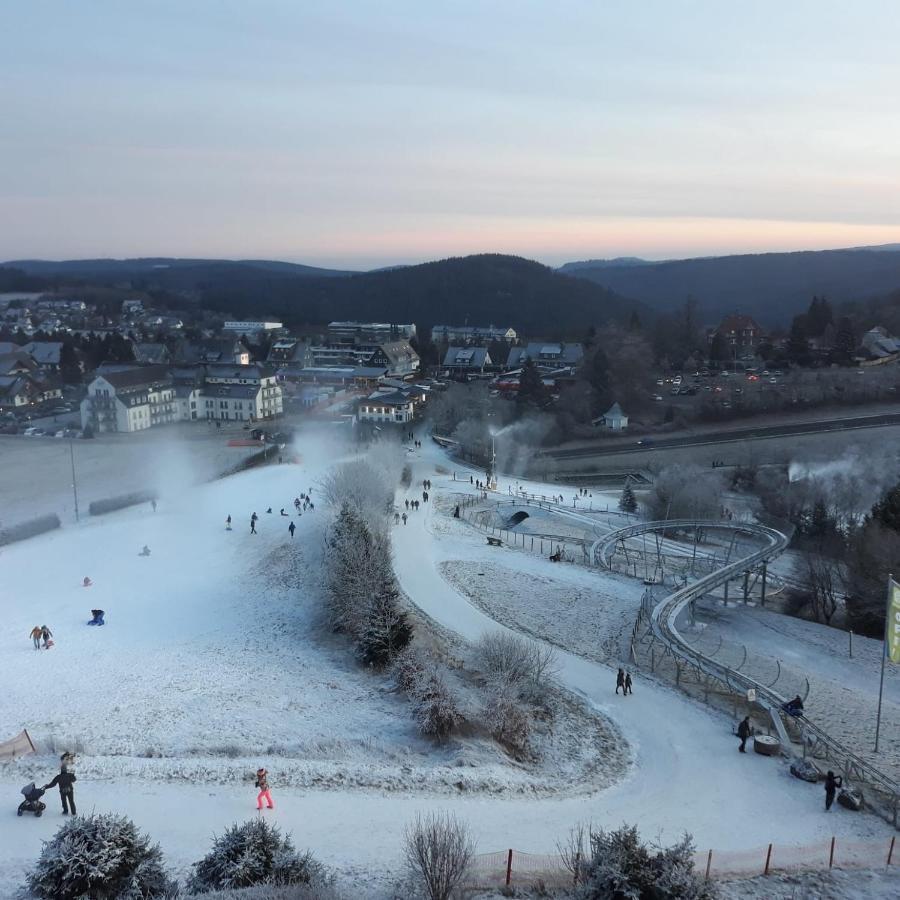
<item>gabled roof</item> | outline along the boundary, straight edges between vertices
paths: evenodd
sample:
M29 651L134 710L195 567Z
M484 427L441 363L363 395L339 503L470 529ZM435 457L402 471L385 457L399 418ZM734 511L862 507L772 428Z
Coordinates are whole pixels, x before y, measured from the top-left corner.
M616 418L625 418L625 415L618 402L614 402L610 408L604 414L603 418L607 419Z
M169 380L170 376L168 368L164 366L156 366L152 365L117 371L104 371L102 367L96 371L96 376L103 378L118 391L136 390L142 388L146 388L163 383Z
M522 365L527 357L537 364L550 363L560 366L573 366L578 365L582 362L584 354L583 346L578 342L558 343L531 342L524 347L512 347L505 366L512 368Z
M48 341L32 341L23 348L24 352L28 353L39 366L47 365L59 366L61 351L63 346L62 342Z
M752 330L757 334L761 334L761 328L752 317L742 314L735 313L725 317L717 328L717 332L721 334L739 333L748 330Z
M491 361L486 348L480 347L463 347L453 346L448 348L443 364L446 367L482 368L486 365L490 365Z

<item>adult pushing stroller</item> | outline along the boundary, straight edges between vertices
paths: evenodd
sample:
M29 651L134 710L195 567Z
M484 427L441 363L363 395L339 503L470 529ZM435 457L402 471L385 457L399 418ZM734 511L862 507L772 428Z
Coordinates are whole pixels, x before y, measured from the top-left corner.
M46 804L42 802L40 798L44 795L45 790L35 786L34 781L22 788L21 793L25 796L25 800L20 804L17 810L17 815L21 817L24 812L32 812L36 817L40 817L46 808Z

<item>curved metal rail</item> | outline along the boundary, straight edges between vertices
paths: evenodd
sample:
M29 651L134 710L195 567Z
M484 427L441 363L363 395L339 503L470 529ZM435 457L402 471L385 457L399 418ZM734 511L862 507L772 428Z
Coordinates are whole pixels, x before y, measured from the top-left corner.
M695 668L723 682L736 692L745 693L751 688L755 691L757 700L770 714L784 741L787 736L780 712L786 700L767 685L698 651L688 643L678 630L677 619L687 605L755 566L766 563L784 551L789 543L789 537L776 529L761 524L713 522L694 520L669 520L636 524L619 530L597 541L592 550L595 560L608 564L611 552L619 541L644 533L663 532L680 528L731 529L757 538L763 543L759 549L707 575L667 596L650 611L649 618L654 635L675 655ZM804 716L791 717L799 729L805 747L821 746L843 767L848 776L863 780L890 795L893 801L893 822L897 825L898 804L900 800L900 785L836 741L826 732Z

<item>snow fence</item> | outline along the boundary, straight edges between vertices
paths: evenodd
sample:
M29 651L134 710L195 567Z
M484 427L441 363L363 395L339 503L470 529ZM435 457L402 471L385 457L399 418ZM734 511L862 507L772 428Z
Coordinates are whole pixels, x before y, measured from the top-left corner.
M882 840L861 842L832 838L808 845L791 845L771 844L744 850L702 850L694 854L695 871L706 878L722 880L780 873L825 871L832 868L847 869L900 868L900 848L896 836ZM471 887L486 890L495 889L502 886L529 887L539 884L555 888L572 887L575 878L559 854L536 854L509 849L476 855L470 868L468 882Z
M94 501L89 504L89 515L101 515L139 504L148 503L157 498L156 491L140 491L101 500Z

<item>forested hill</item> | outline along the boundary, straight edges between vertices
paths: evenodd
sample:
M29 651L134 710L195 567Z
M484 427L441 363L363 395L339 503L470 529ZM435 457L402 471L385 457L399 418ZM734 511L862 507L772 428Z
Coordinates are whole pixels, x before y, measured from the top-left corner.
M634 309L646 313L647 309L585 280L569 277L533 261L504 255L477 255L340 278L295 280L290 282L270 283L256 299L247 291L224 285L206 292L206 300L219 308L264 307L287 321L325 322L331 319L356 319L414 323L423 331L435 324L507 324L527 334L550 337L581 336L589 324L603 325L610 321L626 321Z
M793 315L805 310L814 295L825 296L833 303L863 300L887 294L900 288L900 252L890 247L715 257L657 262L640 265L630 261L626 265L604 264L597 267L582 263L568 264L559 270L601 285L620 294L640 300L660 311L673 311L690 295L696 300L705 319L714 320L730 312L738 311L756 317L763 326L787 325Z
M564 275L533 261L505 255L478 255L372 272L323 277L295 273L286 265L199 261L195 266L186 261L176 266L145 266L128 274L121 266L107 272L78 265L69 270L61 262L52 274L57 278L69 275L104 283L129 283L134 289L182 294L202 306L244 318L275 317L290 325L321 324L337 318L415 323L423 332L435 324L507 324L528 335L546 337L581 337L590 324L603 325L611 321L626 322L635 309L645 318L649 310L589 281ZM25 262L14 265L38 274Z

